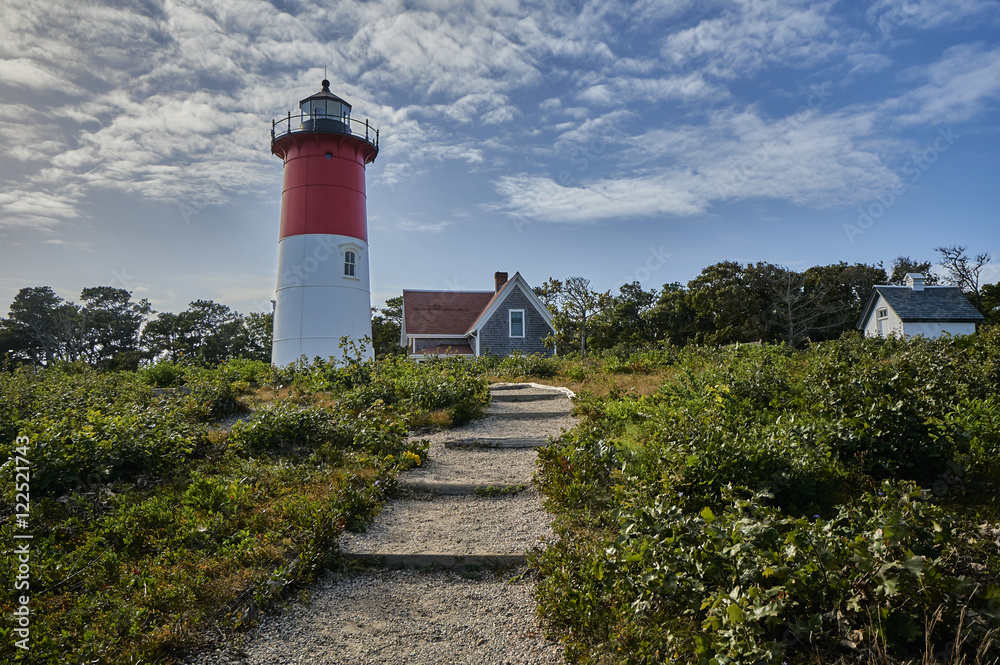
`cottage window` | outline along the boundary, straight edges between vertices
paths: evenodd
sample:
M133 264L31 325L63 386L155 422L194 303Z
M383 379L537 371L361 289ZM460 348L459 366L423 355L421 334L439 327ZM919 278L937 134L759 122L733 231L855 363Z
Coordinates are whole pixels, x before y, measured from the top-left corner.
M344 253L345 258L344 271L344 276L355 277L356 269L356 254L352 251L349 250Z
M877 332L880 337L886 337L888 334L888 308L881 308L876 311L877 325Z
M524 338L524 310L509 310L509 336L513 338Z

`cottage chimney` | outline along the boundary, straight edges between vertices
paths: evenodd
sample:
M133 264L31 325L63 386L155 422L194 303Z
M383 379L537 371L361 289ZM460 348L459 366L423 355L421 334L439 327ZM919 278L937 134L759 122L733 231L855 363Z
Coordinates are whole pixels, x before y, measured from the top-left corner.
M913 290L916 291L922 291L924 288L924 276L919 273L906 273L905 284Z
M508 279L508 272L495 272L495 292L499 292L503 286L507 283Z

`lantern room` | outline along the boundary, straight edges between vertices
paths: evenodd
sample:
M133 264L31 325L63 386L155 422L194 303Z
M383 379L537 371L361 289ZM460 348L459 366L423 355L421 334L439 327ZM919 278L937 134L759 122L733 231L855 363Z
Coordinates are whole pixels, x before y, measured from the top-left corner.
M300 102L300 109L302 120L300 129L304 131L327 131L349 133L351 105L331 92L329 87L330 82L324 78L322 82L322 90Z

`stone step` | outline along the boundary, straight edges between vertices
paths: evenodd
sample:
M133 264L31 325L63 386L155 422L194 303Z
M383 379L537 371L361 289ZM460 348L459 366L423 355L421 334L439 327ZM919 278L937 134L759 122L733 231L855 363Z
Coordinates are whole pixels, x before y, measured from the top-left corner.
M485 415L488 417L519 420L526 419L563 418L571 416L571 411L503 411L495 412L487 411Z
M536 448L548 445L550 439L546 438L505 438L475 437L477 438L459 439L445 441L445 448L451 449L458 448L494 448L513 449Z
M525 564L526 558L524 554L479 553L462 555L438 553L394 553L390 552L358 553L343 552L344 558L371 566L378 566L392 569L407 568L442 568L454 570L488 570L495 571Z
M497 402L524 402L563 399L567 399L566 395L561 392L548 392L544 393L501 393L492 395L492 401Z
M484 496L517 494L527 488L527 484L491 483L487 482L471 483L420 481L403 481L398 484L398 488L403 491L432 494L433 495L450 495L454 496L467 495L480 495Z

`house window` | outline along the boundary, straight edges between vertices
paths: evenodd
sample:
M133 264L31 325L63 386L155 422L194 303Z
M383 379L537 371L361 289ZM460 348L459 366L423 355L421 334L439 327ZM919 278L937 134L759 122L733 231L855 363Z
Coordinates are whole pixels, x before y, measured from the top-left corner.
M881 309L877 310L877 318L880 319L887 319L888 317L888 311L885 307Z
M513 338L524 338L524 310L509 310L509 336Z
M879 336L886 337L888 333L888 308L881 308L876 311L877 325L877 331Z
M356 254L352 251L349 250L344 253L345 258L344 271L345 276L355 277L356 269Z

